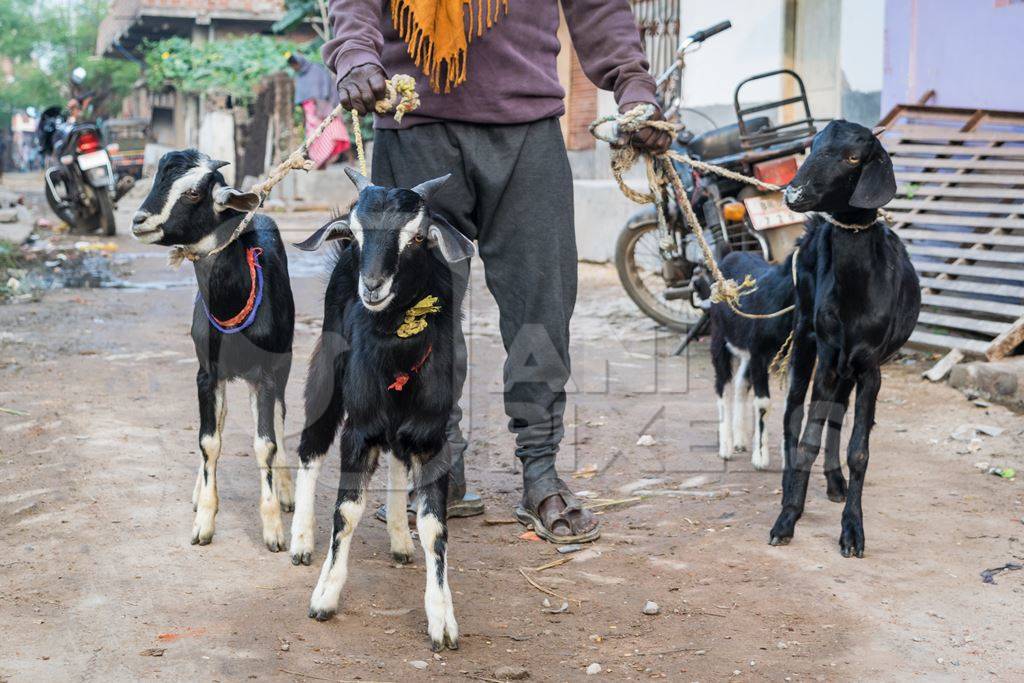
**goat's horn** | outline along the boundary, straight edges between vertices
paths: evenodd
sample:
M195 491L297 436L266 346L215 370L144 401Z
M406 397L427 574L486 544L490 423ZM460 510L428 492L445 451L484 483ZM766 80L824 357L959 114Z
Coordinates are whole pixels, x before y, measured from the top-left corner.
M356 187L359 192L360 192L368 187L372 186L371 181L354 168L350 167L345 167L345 172Z
M217 170L222 167L231 164L227 161L217 160L211 160L210 165L211 170Z
M433 194L450 179L451 173L443 176L430 180L424 182L412 188L412 191L420 195L427 202Z
M872 129L872 136L878 137L882 134L887 130L887 126L877 126Z

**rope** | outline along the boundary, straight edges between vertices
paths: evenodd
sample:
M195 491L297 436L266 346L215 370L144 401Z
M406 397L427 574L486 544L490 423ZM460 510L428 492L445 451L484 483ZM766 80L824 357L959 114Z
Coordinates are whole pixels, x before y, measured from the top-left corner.
M184 260L195 261L205 256L215 255L227 247L244 232L273 188L293 170L312 171L313 163L307 156L309 146L322 135L325 129L345 111L340 103L324 119L307 139L271 172L265 180L253 186L251 190L261 197L257 207L247 213L227 241L205 254L198 253L186 246L174 247L169 256L169 265L177 268ZM400 122L404 114L419 107L420 101L415 89L415 80L409 75L397 74L386 82L387 96L375 103L376 113L383 114L393 111L396 122ZM366 175L367 171L361 127L358 113L352 109L353 134L362 174Z
M633 202L641 204L655 203L660 230L668 235L667 219L664 214L663 199L666 185L670 185L684 217L702 252L714 280L712 288L711 302L725 302L735 314L750 319L771 319L795 310L793 305L769 314L746 313L739 308L740 298L756 291L756 280L748 274L741 283L725 278L716 261L673 163L677 161L702 171L754 186L766 191L781 191L783 187L712 164L697 160L671 149L657 154L642 152L631 145L622 143L620 138L601 134L598 129L602 124L615 122L618 133L630 135L644 128L650 128L675 134L682 128L679 124L661 120L649 120L655 108L650 104L640 104L624 114L603 116L590 124L589 130L597 139L607 142L612 146L611 168L613 176L625 196ZM635 165L642 154L645 162L649 191L645 193L630 187L622 176ZM891 216L880 210L878 215L891 221Z
M768 373L775 374L782 381L788 371L793 349L793 341L795 328L791 328L790 332L778 351L769 364ZM797 285L797 261L801 247L797 246L792 255L791 270L792 281L795 289ZM783 310L787 312L795 310L795 304Z

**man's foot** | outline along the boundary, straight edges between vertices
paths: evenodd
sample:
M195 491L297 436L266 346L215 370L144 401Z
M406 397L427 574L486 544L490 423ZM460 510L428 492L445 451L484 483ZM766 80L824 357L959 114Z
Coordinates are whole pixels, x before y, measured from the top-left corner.
M483 501L479 494L472 492L467 492L459 499L450 500L447 509L447 519L482 515L485 510ZM387 510L386 505L380 505L375 513L375 518L386 523L387 519ZM406 513L415 518L416 512L412 495L410 495Z
M526 491L520 504L516 509L516 517L521 523L532 527L539 537L556 544L580 543L596 540L600 535L600 523L596 516L583 506L581 502L560 479L537 481Z

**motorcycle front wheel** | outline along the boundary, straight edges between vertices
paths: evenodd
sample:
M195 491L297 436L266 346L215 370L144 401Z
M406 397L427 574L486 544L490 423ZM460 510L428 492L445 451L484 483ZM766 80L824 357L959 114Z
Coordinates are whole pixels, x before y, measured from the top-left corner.
M663 276L663 259L660 247L660 238L657 221L653 219L649 222L624 227L618 238L615 253L615 264L622 284L627 294L643 313L657 322L675 331L685 332L700 319L702 311L691 304L689 297L678 299L668 299L664 296L669 288Z

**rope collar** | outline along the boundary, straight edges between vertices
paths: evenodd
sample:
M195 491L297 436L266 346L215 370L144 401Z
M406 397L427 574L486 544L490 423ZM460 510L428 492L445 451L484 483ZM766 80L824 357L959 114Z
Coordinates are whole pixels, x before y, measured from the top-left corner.
M386 388L390 391L401 392L406 384L411 380L413 374L417 374L423 367L432 352L432 345L428 345L427 349L421 359L411 367L409 372L405 372L401 371L395 374L393 382Z
M205 313L209 321L216 329L225 334L234 334L240 332L253 324L262 301L264 281L262 267L258 260L263 252L262 248L254 247L246 250L246 258L249 268L251 283L250 292L245 305L239 313L226 320L222 320L212 315L206 303L203 299L201 293L197 293L197 299L202 302Z
M834 226L856 233L863 231L875 225L878 221L879 216L876 216L871 222L864 224L850 224L842 222L834 218L831 214L823 212L819 212L818 215L823 218L826 222Z

